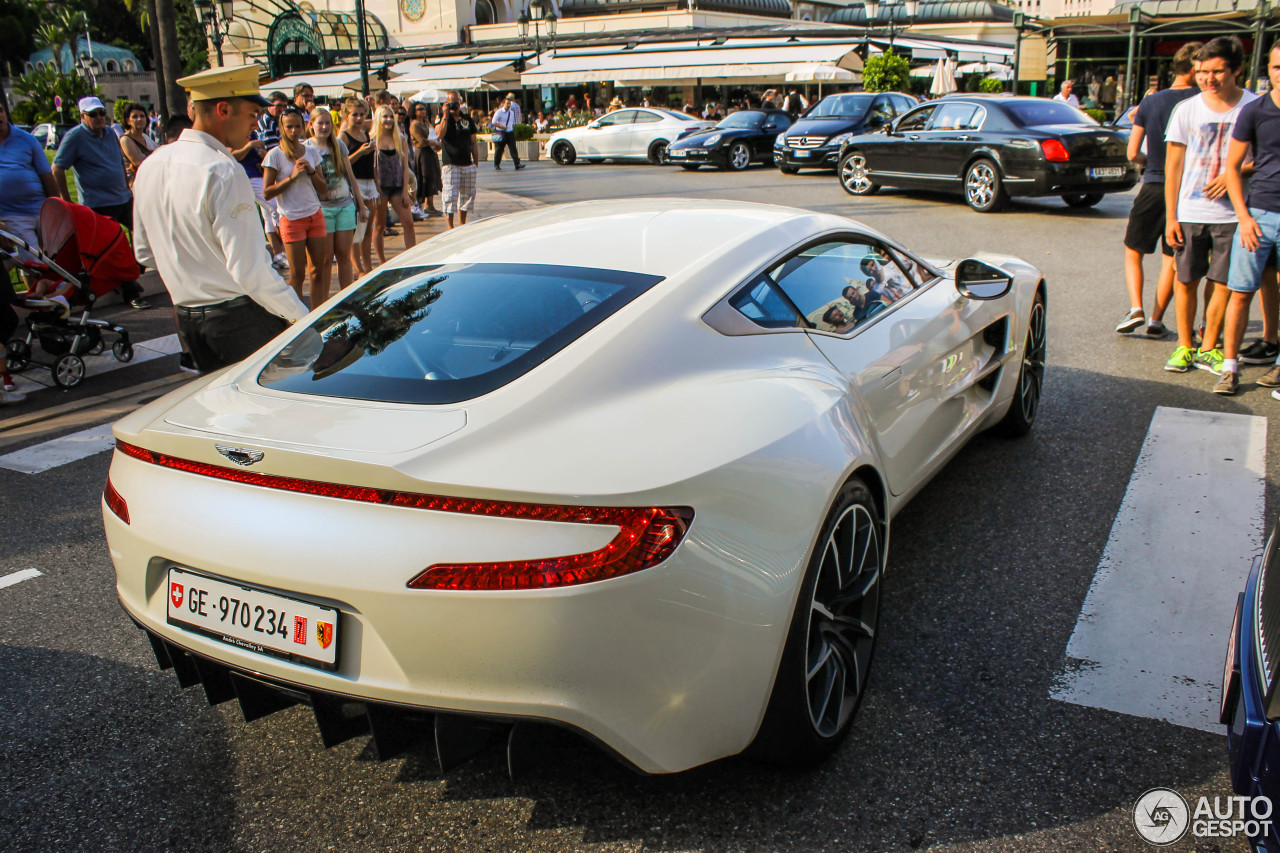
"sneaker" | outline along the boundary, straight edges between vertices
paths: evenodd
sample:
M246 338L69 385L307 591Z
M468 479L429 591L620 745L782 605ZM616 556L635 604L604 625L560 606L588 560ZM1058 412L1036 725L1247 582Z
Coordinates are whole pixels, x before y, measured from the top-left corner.
M1274 367L1256 381L1256 385L1267 388L1280 388L1280 364L1272 366Z
M179 367L182 372L198 375L200 372L195 365L193 357L189 352L181 352L179 359Z
M22 402L26 399L26 395L20 392L0 391L0 405Z
M1244 364L1258 365L1273 364L1280 355L1280 343L1272 343L1259 339L1252 342L1241 350L1239 354L1239 361Z
M129 306L137 310L143 310L150 309L151 305L147 300L140 298L129 301Z
M1166 363L1165 367L1165 371L1182 373L1187 372L1194 363L1195 357L1195 353L1191 348L1183 346L1178 346L1173 354Z
M1205 370L1216 375L1221 375L1224 357L1221 349L1198 350L1194 358L1194 366L1199 369Z
M285 253L281 252L274 255L272 262L273 267L278 270L285 270L288 266L288 262Z
M525 168L525 165L522 163L517 163L514 168L518 170Z
M1215 394L1226 395L1234 395L1238 389L1239 383L1238 373L1230 371L1223 371L1218 381L1212 390Z
M1160 321L1155 320L1147 322L1146 336L1155 339L1160 339L1166 337L1169 333L1169 329Z
M1144 324L1145 320L1145 316L1142 308L1135 308L1126 314L1124 318L1115 328L1116 333L1124 334L1129 333L1134 331Z
M0 371L0 390L11 392L13 391L17 391L17 386L15 381L7 370L5 371Z
M1280 390L1275 390L1277 391L1272 391L1271 395L1273 399L1280 400Z

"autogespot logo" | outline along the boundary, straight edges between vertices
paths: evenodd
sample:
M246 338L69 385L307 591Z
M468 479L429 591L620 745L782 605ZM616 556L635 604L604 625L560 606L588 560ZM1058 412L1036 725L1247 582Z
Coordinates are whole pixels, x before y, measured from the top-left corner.
M1132 817L1135 827L1144 840L1156 845L1164 846L1178 841L1185 835L1189 827L1189 808L1185 799L1175 791L1165 788L1153 788L1144 793L1135 804Z

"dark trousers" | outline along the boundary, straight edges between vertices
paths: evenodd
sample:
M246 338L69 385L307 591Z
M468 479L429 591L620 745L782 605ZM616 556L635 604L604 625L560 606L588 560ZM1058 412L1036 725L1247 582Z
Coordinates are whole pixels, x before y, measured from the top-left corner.
M93 207L89 208L96 213L110 217L118 222L132 233L133 225L133 198L123 204ZM137 281L130 281L122 284L119 289L124 302L129 303L143 296L143 289Z
M247 296L242 296L228 301L200 307L177 306L178 334L185 347L191 354L197 368L202 372L213 371L242 360L258 350L288 327L287 321L271 313Z
M512 162L518 167L520 164L520 160L517 152L515 135L513 131L504 131L502 134L502 140L495 145L494 166L500 166L502 159L504 148L509 149Z

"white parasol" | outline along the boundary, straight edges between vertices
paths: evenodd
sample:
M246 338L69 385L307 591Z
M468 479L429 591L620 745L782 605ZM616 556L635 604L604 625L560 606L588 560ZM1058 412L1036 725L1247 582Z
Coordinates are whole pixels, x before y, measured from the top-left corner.
M939 58L934 70L933 81L930 87L930 94L937 96L945 95L957 91L957 86L955 80L955 67L947 57Z
M839 66L817 63L805 63L797 66L787 73L785 79L787 83L810 82L818 82L819 98L821 96L823 82L851 83L856 81L857 77L853 72Z

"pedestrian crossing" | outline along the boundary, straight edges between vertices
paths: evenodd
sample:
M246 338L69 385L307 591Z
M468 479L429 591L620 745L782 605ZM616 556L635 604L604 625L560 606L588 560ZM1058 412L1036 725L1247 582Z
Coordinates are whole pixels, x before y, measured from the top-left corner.
M181 353L181 346L176 333L167 336L134 343L134 357L128 362L121 362L115 358L108 346L101 354L83 356L86 370L84 382L95 376L136 364ZM31 393L55 386L49 368L39 364L32 364L21 372L12 374L21 393ZM42 357L37 348L37 357Z

